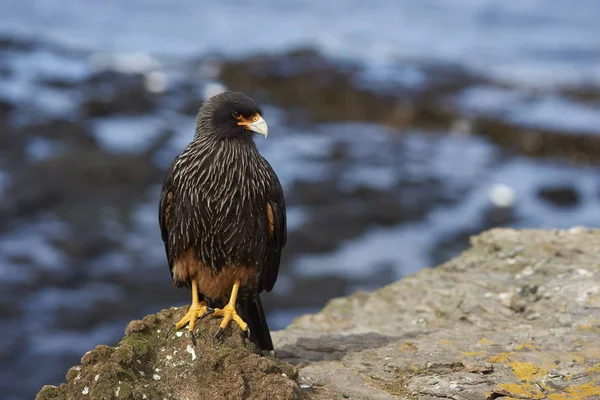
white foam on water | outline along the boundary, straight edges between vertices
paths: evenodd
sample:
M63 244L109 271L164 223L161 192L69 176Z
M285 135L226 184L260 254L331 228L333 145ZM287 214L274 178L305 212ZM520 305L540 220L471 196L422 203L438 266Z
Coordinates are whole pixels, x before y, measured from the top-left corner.
M22 257L31 258L32 262L45 269L59 271L68 267L67 261L67 257L50 243L49 237L57 238L62 237L68 233L69 227L51 216L47 216L41 220L11 231L9 236L0 237L0 253L12 257Z
M165 127L168 120L155 115L147 116L118 116L101 118L94 120L94 135L99 141L101 145L110 150L120 152L128 152L137 153L145 150L160 133L162 128Z
M597 107L579 103L575 101L560 97L552 93L532 95L526 92L519 92L515 90L479 86L465 89L457 98L457 102L464 111L478 114L495 116L511 122L530 127L546 128L578 133L600 134L600 113Z
M29 159L33 161L38 161L43 160L56 154L61 151L61 147L59 143L54 141L39 137L33 137L28 141L26 149L26 153Z

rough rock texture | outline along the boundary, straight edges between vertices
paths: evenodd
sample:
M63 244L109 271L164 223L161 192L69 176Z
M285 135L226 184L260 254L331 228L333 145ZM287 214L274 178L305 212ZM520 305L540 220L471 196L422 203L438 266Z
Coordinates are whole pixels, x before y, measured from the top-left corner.
M332 300L321 313L300 318L284 331L277 333L277 347L281 358L297 363L300 369L300 384L312 386L314 398L328 398L343 395L353 398L464 399L492 399L501 397L525 399L582 399L600 396L600 312L600 232L576 228L567 231L521 231L494 229L471 239L472 248L457 258L434 269L428 269L371 293L357 293L351 297Z
M187 331L178 332L166 339L165 335L169 328L186 313L188 307L177 309L173 308L147 317L140 321L132 321L126 329L125 336L116 348L101 345L82 356L81 365L72 367L67 373L67 383L58 387L46 386L38 393L36 400L59 399L191 399L299 399L301 394L297 381L297 369L291 365L271 358L261 357L253 353L254 348L252 344L244 342L239 331L227 330L223 340L216 342L212 337L218 326L218 320L204 321L197 324L197 346L194 346Z
M209 335L216 329L215 320L199 324L199 344L194 350L185 336L165 341L162 333L184 310L168 310L130 324L127 335L116 349L102 346L84 356L80 367L73 367L67 374L68 383L57 388L46 386L36 399L117 398L131 399L146 398L236 398L387 399L585 399L600 399L600 231L575 228L567 231L547 231L496 229L472 238L472 248L457 258L434 269L428 269L371 293L360 292L346 298L333 299L319 314L299 318L284 331L274 333L279 358L297 365L300 374L288 363L257 357L244 348L235 330L222 344L214 344Z

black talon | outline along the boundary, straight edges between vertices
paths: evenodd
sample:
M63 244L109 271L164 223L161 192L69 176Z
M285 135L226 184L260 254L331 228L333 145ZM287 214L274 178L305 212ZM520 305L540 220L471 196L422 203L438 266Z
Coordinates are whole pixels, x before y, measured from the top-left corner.
M214 336L214 339L218 339L220 335L221 335L224 330L223 328L219 327Z
M212 308L207 308L207 311L199 318L201 319L209 315L214 313L216 311Z
M193 345L196 346L197 344L197 343L195 335L193 331L190 331L190 334Z
M169 329L166 334L165 339L168 339L170 335L174 332L175 328L175 325L172 325Z
M246 338L249 339L251 338L251 331L249 327L247 327L245 333Z

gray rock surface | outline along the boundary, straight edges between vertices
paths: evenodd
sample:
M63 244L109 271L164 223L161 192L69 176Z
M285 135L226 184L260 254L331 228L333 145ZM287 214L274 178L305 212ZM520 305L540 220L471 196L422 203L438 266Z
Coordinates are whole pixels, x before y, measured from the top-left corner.
M160 349L180 346L183 354L190 356L181 337L172 344L144 337L142 333L166 328L183 310L168 310L146 318L142 330L133 332L146 346L148 368L163 367L161 397L194 399L194 393L219 394L224 398L261 398L360 399L550 399L600 399L600 231L574 228L566 231L550 231L495 229L472 238L472 248L453 260L435 268L422 271L371 293L359 292L349 297L334 299L319 313L298 318L285 331L273 332L279 359L296 365L298 373L287 363L269 359L260 361L244 347L234 331L223 344L211 343L209 334L202 335L197 350L207 355L177 366L164 362ZM68 375L68 383L57 388L44 387L37 399L82 398L80 386L94 389L93 374L84 356L82 367ZM218 382L228 382L232 389L212 392L196 386L202 379L179 379L190 371L220 377ZM128 385L127 397L122 393L119 398L143 398L136 389L146 381L133 373ZM189 382L185 397L175 395L167 388L184 387ZM205 321L196 329L214 331L216 321ZM270 393L265 385L276 385ZM122 351L123 344L110 354ZM128 363L121 366L128 373ZM108 381L108 388L118 383Z

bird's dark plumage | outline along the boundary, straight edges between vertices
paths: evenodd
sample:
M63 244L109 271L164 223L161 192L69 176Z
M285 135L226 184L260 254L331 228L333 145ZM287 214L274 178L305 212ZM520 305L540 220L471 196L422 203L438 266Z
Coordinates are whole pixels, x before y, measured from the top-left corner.
M159 222L172 277L176 286L189 285L196 278L201 298L212 307L220 307L228 301L233 281L240 280L238 301L243 318L248 320L252 336L259 333L264 337L255 339L263 350L272 350L272 343L258 294L263 290L271 291L277 278L282 248L286 242L286 211L283 193L279 180L269 163L261 156L254 142L254 133L259 132L266 136L266 124L261 116L261 109L252 99L240 93L225 92L207 100L198 112L195 135L192 141L172 163L165 177L159 203Z

